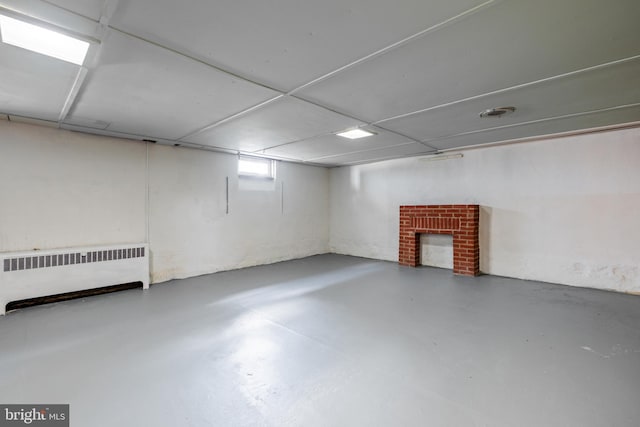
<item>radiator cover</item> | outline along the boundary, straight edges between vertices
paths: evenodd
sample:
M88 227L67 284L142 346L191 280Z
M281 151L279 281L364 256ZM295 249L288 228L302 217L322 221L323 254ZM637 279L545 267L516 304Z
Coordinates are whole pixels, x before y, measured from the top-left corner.
M31 251L0 254L0 315L4 315L7 303L20 300L134 282L142 282L144 290L149 288L149 253L148 244L127 244Z

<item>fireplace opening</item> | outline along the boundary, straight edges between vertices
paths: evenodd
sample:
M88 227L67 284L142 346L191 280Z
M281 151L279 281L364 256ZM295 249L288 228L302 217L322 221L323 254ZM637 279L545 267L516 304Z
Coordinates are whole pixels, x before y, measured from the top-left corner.
M398 262L402 265L416 267L421 264L421 234L434 234L451 235L453 239L453 274L475 276L480 274L479 265L479 205L402 205L400 209L399 251Z
M421 248L420 253L420 265L434 267L449 269L453 269L453 235L435 234L420 234L420 241Z

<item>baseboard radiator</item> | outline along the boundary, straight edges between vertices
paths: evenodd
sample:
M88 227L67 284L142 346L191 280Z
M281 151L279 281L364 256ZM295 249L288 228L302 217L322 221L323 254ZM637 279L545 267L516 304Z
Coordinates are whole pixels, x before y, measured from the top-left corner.
M147 244L122 244L105 246L70 248L9 253L0 253L0 315L4 315L8 303L21 300L92 289L133 282L141 282L145 290L149 288L149 252Z

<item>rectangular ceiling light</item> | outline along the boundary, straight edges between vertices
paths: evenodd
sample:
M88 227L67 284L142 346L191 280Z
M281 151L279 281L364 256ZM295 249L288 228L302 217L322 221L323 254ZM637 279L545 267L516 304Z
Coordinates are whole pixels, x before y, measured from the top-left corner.
M0 35L2 42L49 56L79 65L82 65L89 47L89 43L42 27L1 15L0 14Z
M354 129L350 130L338 133L336 135L346 138L351 139L357 139L374 135L374 133L361 129Z

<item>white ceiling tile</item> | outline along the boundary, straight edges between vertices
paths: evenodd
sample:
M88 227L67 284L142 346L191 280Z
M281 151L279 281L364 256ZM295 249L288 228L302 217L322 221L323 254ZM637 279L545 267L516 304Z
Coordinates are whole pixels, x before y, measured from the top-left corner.
M513 0L500 2L466 19L425 36L409 44L347 70L300 92L301 96L369 121L374 121L569 72L639 54L640 38L640 8L636 0L620 0L613 2L570 0L559 2L552 0Z
M185 139L186 141L199 144L248 152L261 150L278 145L337 131L362 124L362 123L308 103L289 97L284 97L262 108L198 134Z
M270 155L275 155L307 161L313 161L324 157L340 155L395 146L408 144L414 142L409 139L376 128L368 127L366 129L377 133L373 136L352 140L331 134L332 135L325 135L264 150L263 154Z
M273 91L239 80L205 65L169 51L116 32L111 32L103 45L98 67L91 72L67 123L84 125L93 120L110 123L108 130L131 134L170 139L175 139L276 95Z
M17 19L25 18L28 20L41 21L86 37L98 38L101 33L98 23L102 0L79 0L75 1L71 0L56 0L52 1L34 0L0 0L0 6L6 9L5 13ZM66 8L65 5L69 6L73 3L75 10Z
M313 160L313 163L332 166L372 162L396 158L432 153L433 150L419 143L411 143L390 147L347 154Z
M111 22L115 26L210 61L249 77L282 89L291 89L445 20L479 4L483 0L399 0L392 2L381 0L341 0L307 1L289 0L243 1L229 0L212 2L200 0L187 3L170 0L121 0Z
M383 122L384 127L395 130L422 141L428 141L435 138L494 127L549 118L631 104L640 102L640 58L612 66L595 70L510 91L432 110L406 117ZM480 118L478 114L486 109L506 106L516 106L516 112L497 118Z
M342 162L365 162L431 151L427 145L449 148L639 121L637 107L571 117L562 116L640 102L640 59L559 79L549 78L589 67L640 55L640 3L636 0L564 0L560 2L549 0L397 0L330 0L319 2L288 0L239 1L228 0L179 2L167 0L0 0L1 6L85 35L101 38L101 28L96 22L104 5L115 12L96 61L89 61L87 76L64 126L79 131L132 138L149 138L168 145L177 140L214 149L260 153L275 157L333 165ZM79 70L76 66L0 43L0 113L56 123ZM419 145L395 134L344 142L330 133L433 107L428 111L378 123L396 133L427 142ZM516 114L495 120L480 120L477 114L487 108L510 105L517 107ZM328 77L289 95L246 81L250 79L287 91L338 69ZM445 24L408 42L402 40L482 4L474 13ZM541 80L545 82L491 95L486 93ZM223 73L207 63L238 74ZM244 111L270 100L264 107ZM379 55L372 53L396 44Z
M458 136L428 142L429 144L441 149L449 149L468 146L536 137L541 137L554 134L574 131L578 129L588 129L640 121L640 106L632 106L627 108L623 108L590 114L529 124Z
M77 65L12 46L0 42L0 112L14 115L38 118L44 120L57 121L79 69Z
M113 1L111 0L47 0L48 2L67 10L95 20L99 20L101 13L103 4L106 1Z

